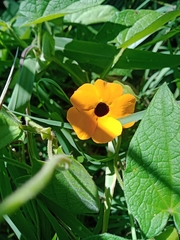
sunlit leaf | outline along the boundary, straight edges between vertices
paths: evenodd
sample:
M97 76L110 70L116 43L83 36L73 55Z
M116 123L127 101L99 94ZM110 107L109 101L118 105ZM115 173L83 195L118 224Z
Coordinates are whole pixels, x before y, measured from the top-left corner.
M117 10L115 7L108 5L101 5L97 6L84 10L83 11L71 14L65 16L64 19L65 22L79 23L84 24L91 24L101 22L105 22L109 21L109 20L114 13L118 11Z
M157 18L159 19L155 19L155 17L153 14L153 18L145 21L151 21L150 22L152 23L149 25L148 22L147 23L145 28L143 28L144 23L140 21L140 23L141 26L142 24L141 31L138 31L138 25L139 23L137 23L136 22L135 27L132 28L132 33L130 30L130 35L120 46L120 47L125 48L136 42L141 39L147 36L148 36L153 33L159 29L167 23L173 19L179 16L180 14L180 10L176 10L176 11L169 12L160 17L159 18L157 14ZM136 25L137 24L137 27Z
M178 231L180 230L180 197L179 193L180 189L178 182L180 178L180 169L179 165L180 157L180 152L177 147L180 143L180 107L175 101L172 94L165 84L159 88L159 89L146 112L130 144L127 157L127 166L124 174L125 194L128 206L131 212L139 223L142 230L147 237L152 237L160 233L165 226L170 215L172 215Z
M133 23L133 25L126 30L128 31L123 31L117 36L117 40L120 45L129 39L137 33L140 32L146 28L159 17L163 14L158 12L146 10L135 11L131 10L130 9L131 13L127 12L127 17L125 18L127 22L124 23L127 25L129 25ZM129 14L130 16L129 18L128 16Z
M20 9L20 13L27 18L26 22L22 25L29 25L41 23L45 21L47 21L61 17L67 14L69 14L80 11L87 8L101 4L104 0L72 0L65 0L67 1L61 0L58 1L54 0L45 0L41 1L31 0L26 0L21 2Z
M79 63L83 64L84 68L87 63L87 70L89 70L89 64L97 66L103 69L113 62L115 55L118 54L118 50L113 46L107 44L101 43L90 42L74 40L69 38L63 38L55 37L55 46L56 50L60 50L69 58L75 60ZM126 49L121 56L114 67L124 69L160 69L169 66L169 67L178 66L180 61L180 55L164 54L160 53L156 53L149 51L144 51L132 49Z

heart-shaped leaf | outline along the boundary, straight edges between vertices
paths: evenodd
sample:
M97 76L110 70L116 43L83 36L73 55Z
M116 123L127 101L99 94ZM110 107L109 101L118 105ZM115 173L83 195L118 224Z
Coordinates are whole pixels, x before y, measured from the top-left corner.
M25 16L27 20L26 21L23 25L29 25L41 23L45 21L47 21L61 17L67 14L70 14L76 12L101 4L104 1L102 0L65 0L67 1L61 0L45 0L41 1L31 0L26 0L21 2L20 9L20 13L24 16Z
M178 231L180 230L180 178L180 151L178 147L180 144L180 107L175 101L172 94L165 83L160 88L156 94L145 114L130 144L127 157L127 166L124 175L124 187L125 195L129 209L139 223L143 233L149 238L158 234L162 231L166 224L170 215L172 215Z

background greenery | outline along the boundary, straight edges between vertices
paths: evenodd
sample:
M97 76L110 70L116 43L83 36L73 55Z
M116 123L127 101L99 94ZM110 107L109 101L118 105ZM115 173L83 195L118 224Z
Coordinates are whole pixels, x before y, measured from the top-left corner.
M0 239L25 239L29 240L72 239L179 239L180 225L179 185L180 173L179 135L180 111L178 103L180 96L180 75L179 71L180 55L180 25L180 1L122 1L84 0L78 1L46 0L42 1L28 0L20 1L8 0L0 3L0 84L2 93L8 78L12 76L10 85L3 99L1 98L0 125L0 197L2 201L8 196L12 196L9 205L0 205ZM132 87L138 97L135 115L119 120L124 122L137 121L134 127L123 132L119 149L116 145L96 144L91 140L79 141L66 120L66 113L71 105L69 98L78 87L99 77L110 82L117 80ZM113 166L113 159L117 160L117 168L124 182L124 189L118 183L113 187L113 180L108 177L107 170ZM114 191L112 202L109 206L110 216L106 217L107 229L104 229L104 203L108 195L103 193L109 188ZM58 162L54 166L50 160L46 173L44 161L48 158ZM12 193L21 186L25 186L24 191L17 194L17 200ZM54 160L52 153L60 156L60 160ZM12 75L10 73L12 65L14 70ZM24 184L31 180L29 186Z

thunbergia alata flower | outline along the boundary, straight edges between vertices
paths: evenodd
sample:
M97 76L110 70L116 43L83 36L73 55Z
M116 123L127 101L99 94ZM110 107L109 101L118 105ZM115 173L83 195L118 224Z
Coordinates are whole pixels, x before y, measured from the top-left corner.
M77 89L71 97L70 100L73 106L68 110L67 114L67 118L69 122L72 126L79 139L84 140L91 138L94 142L99 143L106 143L112 140L121 134L123 128L128 128L134 125L134 122L123 125L116 119L131 115L134 111L136 102L136 98L131 94L123 94L123 88L120 84L116 83L109 83L100 79L97 79L94 84L85 83Z

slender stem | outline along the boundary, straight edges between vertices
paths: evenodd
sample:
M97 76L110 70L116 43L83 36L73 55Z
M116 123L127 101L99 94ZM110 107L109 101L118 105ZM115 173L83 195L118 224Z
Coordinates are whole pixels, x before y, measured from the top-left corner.
M116 56L115 56L112 64L112 68L113 68L119 59L122 55L125 49L124 48L120 49L120 50Z
M48 139L47 146L47 151L49 159L50 159L54 156L53 155L52 147L53 149L52 144L52 139Z
M84 83L81 78L80 78L78 74L77 74L73 71L72 71L70 67L69 67L65 64L61 62L58 58L54 57L53 60L55 62L61 67L65 70L78 81L79 84L83 84Z
M102 232L107 232L108 228L109 219L112 201L114 193L115 186L116 184L116 180L118 175L121 176L118 174L117 173L117 163L118 155L121 143L121 139L119 136L117 144L116 142L109 142L108 145L108 156L110 156L115 153L115 155L114 159L108 162L107 162L105 178L105 193L104 210L103 223Z
M114 192L114 190L116 182L116 175L114 171L114 161L112 160L108 162L107 162L105 178L105 194L104 209L103 222L102 233L107 232L108 228L109 219L111 207L112 200Z
M116 151L115 156L114 166L114 170L116 175L117 180L123 191L124 187L124 184L122 179L120 175L118 170L117 163L119 156L119 152L121 144L121 136L118 136L117 143L115 147ZM124 168L122 164L121 160L118 162L120 166L120 168L122 171Z
M104 210L103 223L102 232L107 232L108 228L109 219L110 215L111 206L114 193L115 185L116 185L116 181L117 179L119 183L122 189L123 189L123 182L118 171L117 166L117 161L119 157L119 152L121 144L121 137L120 135L117 139L117 143L115 140L113 142L109 142L108 145L108 156L110 156L115 153L114 159L111 161L107 162L105 178L105 191Z
M42 28L42 24L38 24L37 28L38 26L37 33L37 44L39 49L41 49L41 34Z
M2 93L0 97L0 108L1 110L2 105L4 101L4 99L5 97L10 84L12 76L14 70L15 64L17 57L18 53L18 49L17 47L16 53L13 64L11 68L10 73L9 75L6 83Z
M24 48L28 47L27 46L26 42L25 42L18 37L14 31L9 25L8 28L11 34L15 39L20 46Z
M37 48L37 46L33 45L29 45L31 46L26 47L23 51L21 55L20 61L20 65L21 69L24 63L24 61L27 55L32 49Z
M136 230L134 224L134 219L131 213L130 212L129 210L128 212L130 221L131 229L132 240L137 240Z
M111 69L112 68L113 68L123 53L123 51L126 49L123 48L121 49L120 50L117 55L116 54L114 58L112 63L111 61L101 74L100 78L104 79Z
M116 176L118 182L121 187L122 191L124 188L124 184L122 179L118 171L117 166L114 166L114 169Z
M27 140L28 140L27 142L28 152L31 164L33 167L33 162L36 155L34 148L33 143L32 133L31 133L27 131ZM27 115L31 115L30 110L30 104L28 104L28 107L26 109L26 113ZM29 122L28 119L25 118L26 124L28 126L29 126Z
M105 67L103 72L101 73L100 77L101 79L105 79L106 75L108 74L112 67L112 62L106 67Z

